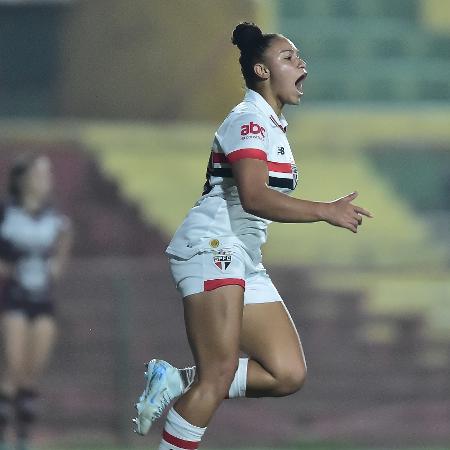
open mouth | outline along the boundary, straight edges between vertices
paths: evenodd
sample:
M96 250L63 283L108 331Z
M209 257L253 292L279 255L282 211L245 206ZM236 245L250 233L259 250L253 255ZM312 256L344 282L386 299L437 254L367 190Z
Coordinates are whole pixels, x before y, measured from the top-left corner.
M296 80L295 85L299 94L302 95L303 95L303 82L306 78L307 77L307 73L306 71Z

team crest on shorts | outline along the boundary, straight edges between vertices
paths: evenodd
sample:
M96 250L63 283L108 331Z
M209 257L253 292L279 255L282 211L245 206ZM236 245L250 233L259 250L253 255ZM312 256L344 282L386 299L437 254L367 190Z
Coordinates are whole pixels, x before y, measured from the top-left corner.
M231 263L232 261L232 254L224 251L222 251L214 255L213 259L214 263L219 269L223 271L226 270Z

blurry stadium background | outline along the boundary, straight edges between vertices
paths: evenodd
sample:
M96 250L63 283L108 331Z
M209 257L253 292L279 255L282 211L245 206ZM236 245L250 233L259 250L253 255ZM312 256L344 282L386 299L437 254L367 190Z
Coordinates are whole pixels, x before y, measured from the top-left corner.
M58 288L60 343L42 387L43 412L35 442L43 449L156 447L162 423L145 439L131 435L132 404L142 388L143 363L155 355L185 366L192 361L185 339L181 303L171 281L163 251L170 236L201 191L213 131L244 92L235 49L228 39L237 21L254 20L267 32L279 31L293 40L308 63L309 74L301 107L288 109L289 137L301 172L297 196L326 201L358 189L358 203L372 211L376 218L366 222L357 235L325 225L273 225L264 258L300 330L309 366L309 379L302 392L286 399L225 402L208 431L203 447L344 449L369 448L450 448L450 0L131 0L0 0L0 169L3 191L10 159L25 150L44 152L54 160L59 205L74 221L77 241L69 272Z

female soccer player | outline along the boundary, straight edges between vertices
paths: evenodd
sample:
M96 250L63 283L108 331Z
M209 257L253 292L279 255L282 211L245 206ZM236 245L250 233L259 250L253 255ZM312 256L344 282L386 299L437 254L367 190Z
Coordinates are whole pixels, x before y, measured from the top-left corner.
M4 439L7 426L15 410L17 440L17 449L26 449L29 436L29 429L36 416L37 383L51 353L55 339L54 305L51 290L52 284L62 273L67 261L71 245L71 232L69 220L51 208L52 174L50 161L45 155L20 158L13 166L9 175L9 201L0 208L0 274L3 279L3 284L0 301L1 313L1 328L5 352L5 369L0 382L0 448L7 448Z
M298 105L303 94L303 82L307 74L306 66L296 46L281 34L265 34L253 23L241 23L234 29L232 41L240 50L241 71L248 89L242 102L233 109L215 133L203 194L175 234L167 249L171 270L177 287L184 299L184 310L187 333L196 367L179 370L162 360L152 360L147 367L145 389L136 406L135 431L144 435L172 399L182 395L168 413L159 450L197 448L212 416L224 398L275 396L285 396L298 391L305 381L306 365L299 336L284 303L261 263L260 247L266 240L266 228L271 221L298 223L324 221L355 233L364 216L372 217L369 212L351 203L357 196L356 192L327 203L297 199L287 195L296 187L298 174L286 135L287 123L281 112L285 104ZM238 358L241 349L248 358Z

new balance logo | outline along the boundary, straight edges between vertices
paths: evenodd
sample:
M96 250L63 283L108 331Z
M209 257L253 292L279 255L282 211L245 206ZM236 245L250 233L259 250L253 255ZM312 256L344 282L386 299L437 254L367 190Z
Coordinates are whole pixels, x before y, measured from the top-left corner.
M264 139L265 135L265 131L266 132L265 128L256 123L255 123L251 121L249 124L245 124L241 126L241 136L245 136L249 134L259 135L260 134Z

